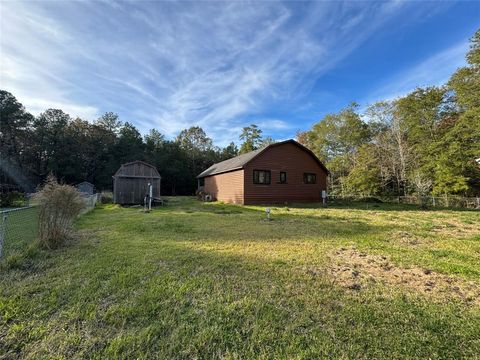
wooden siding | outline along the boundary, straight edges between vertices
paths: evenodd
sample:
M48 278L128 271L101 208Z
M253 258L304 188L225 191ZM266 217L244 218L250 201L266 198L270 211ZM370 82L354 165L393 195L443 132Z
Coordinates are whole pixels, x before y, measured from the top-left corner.
M244 203L249 204L297 202L319 202L322 200L321 195L322 190L326 190L327 180L327 173L310 154L296 145L291 143L286 143L278 146L273 146L249 162L244 169ZM271 183L267 185L253 183L253 170L271 170ZM316 184L304 184L304 173L316 173ZM287 172L287 183L284 184L280 183L280 172Z
M244 187L243 183L244 179L244 170L237 170L229 172L206 177L204 179L204 191L212 196L215 200L239 204L244 204Z
M146 163L138 161L122 165L120 169L116 173L113 180L114 190L114 203L121 204L143 204L145 195L148 193L148 183L151 183L153 187L152 189L153 197L160 198L161 182L161 178L156 168Z
M123 164L116 173L115 176L147 177L152 178L156 177L160 177L157 169L153 166L141 161L131 162L132 163Z

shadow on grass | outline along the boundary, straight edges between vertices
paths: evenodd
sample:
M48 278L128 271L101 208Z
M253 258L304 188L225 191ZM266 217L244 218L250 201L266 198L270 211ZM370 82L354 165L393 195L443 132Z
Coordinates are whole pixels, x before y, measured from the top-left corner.
M340 210L348 209L357 210L380 211L411 211L424 212L447 211L476 212L480 212L477 209L453 207L430 207L423 209L420 205L410 204L380 203L356 202L352 202L350 203L329 203L325 206L321 203L307 203L309 204L300 203L290 204L282 207L285 207L299 209L342 209Z
M242 212L259 211L253 207L267 208L265 207L274 208L309 209L348 209L363 210L394 211L418 211L423 212L446 211L479 212L477 209L454 207L436 207L430 206L423 210L420 205L412 204L380 203L382 202L350 202L346 203L340 202L328 202L326 207L321 202L315 203L290 203L286 204L270 203L250 205L239 205L220 202L202 202L193 197L172 197L169 205L182 208L187 207L199 209L215 209L219 212L218 208L230 209L233 212L238 212L240 208Z
M302 261L281 254L275 258L262 243L262 239L296 240L302 237L332 237L342 242L350 239L352 233L370 234L384 231L384 227L346 219L305 216L279 215L274 221L266 222L260 218L261 210L221 204L199 205L209 210L201 213L200 221L191 223L192 215L184 210L194 206L190 202L170 208L170 215L162 209L143 218L130 216L139 213L119 208L126 217L119 220L109 235L100 232L95 236L104 237L98 244L72 246L63 249L47 260L51 264L58 264L40 275L28 274L21 283L4 281L0 288L10 322L30 330L2 339L3 348L16 348L18 357L60 357L87 354L92 357L153 358L256 358L261 354L269 358L292 358L302 354L307 358L335 357L354 358L374 358L429 357L433 353L446 358L474 357L480 351L478 342L479 314L466 311L455 304L437 305L391 292L350 291L334 285L325 276L308 274L302 267L310 261L318 265L323 260L310 254ZM245 213L259 216L238 216L238 223L228 221L234 214L219 214L214 211L219 208L226 212L239 208ZM101 216L112 216L111 212L99 213L92 217L99 228L105 225ZM258 247L242 251L242 240L259 242ZM306 250L292 242L291 252ZM143 227L128 227L142 220L146 219ZM147 222L157 223L158 228L151 228ZM340 245L333 241L329 245Z
M260 353L268 353L274 357L287 354L308 353L312 355L357 357L399 356L428 357L433 351L448 358L475 353L475 331L457 332L463 321L479 324L479 315L468 318L468 313L460 312L452 305L443 307L400 294L383 297L377 293L349 291L335 286L324 276L313 277L301 270L284 263L218 252L211 249L203 250L170 243L160 262L155 266L155 256L150 256L147 262L154 261L145 267L156 271L145 281L139 278L135 284L142 284L142 291L132 289L133 296L125 309L113 308L110 313L112 325L119 324L133 331L151 324L148 319L158 318L165 319L159 327L154 327L146 343L151 347L159 342L170 345L164 356L187 352L190 357L214 357L218 349L249 358ZM472 344L471 348L455 346L459 343ZM441 319L437 316L440 311L443 315Z

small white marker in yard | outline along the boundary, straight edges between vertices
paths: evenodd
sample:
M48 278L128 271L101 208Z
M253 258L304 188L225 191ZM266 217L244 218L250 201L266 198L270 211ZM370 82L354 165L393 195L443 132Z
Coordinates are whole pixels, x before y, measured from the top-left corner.
M266 208L266 213L268 222L270 220L270 216L271 210L270 208Z
M323 206L326 206L327 193L326 190L322 190L322 194Z

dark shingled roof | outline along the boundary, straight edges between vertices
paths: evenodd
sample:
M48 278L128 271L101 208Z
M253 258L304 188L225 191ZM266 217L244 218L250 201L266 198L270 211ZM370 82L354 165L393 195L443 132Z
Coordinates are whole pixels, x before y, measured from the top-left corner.
M313 152L301 144L293 140L288 140L284 141L271 144L267 147L243 154L221 162L214 164L197 176L197 178L207 177L213 175L241 169L249 162L254 158L264 151L274 146L281 145L287 143L292 143L296 145L310 154L328 174L329 172L326 168L314 154Z
M252 151L232 158L218 163L214 164L197 176L199 178L221 173L230 171L240 169L264 149L257 149L259 150Z

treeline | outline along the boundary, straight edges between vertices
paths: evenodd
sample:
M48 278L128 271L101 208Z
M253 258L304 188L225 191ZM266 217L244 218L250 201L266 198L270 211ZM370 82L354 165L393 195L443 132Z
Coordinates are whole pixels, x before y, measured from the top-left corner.
M467 196L480 194L480 30L472 38L470 51L466 54L468 65L457 70L444 86L420 88L401 98L377 103L360 112L357 104L353 104L337 113L327 115L308 131L297 134L297 139L315 152L331 172L329 190L331 194L370 196L381 195L436 194L457 194ZM193 194L196 188L195 176L212 164L275 142L271 137L263 138L261 130L255 125L245 127L240 135L240 151L233 142L224 148L216 147L201 127L193 127L181 131L175 139L170 140L153 128L145 137L129 122L122 123L116 114L108 112L92 123L79 118L72 118L60 109L49 109L37 116L30 115L13 95L0 89L0 186L15 184L22 190L31 191L51 173L65 183L74 184L85 180L93 183L99 190L112 189L112 176L122 163L137 160L144 160L156 166L162 175L162 194Z
M468 66L458 69L444 86L419 88L407 95L392 101L383 101L370 106L361 113L355 103L337 113L327 115L308 131L297 134L298 140L310 148L324 161L331 172L330 194L369 196L379 195L436 194L453 194L471 196L480 194L480 29L472 39L467 58Z
M108 112L93 122L71 117L60 109L49 109L37 116L32 115L26 111L23 105L9 92L0 89L0 187L5 191L12 187L21 191L33 191L51 173L64 183L71 184L88 181L94 184L98 190L107 190L112 188L112 176L123 163L136 160L143 160L156 166L162 177L162 193L177 195L194 194L196 187L196 175L214 163L236 156L240 151L233 142L224 148L216 147L201 127L191 127L180 132L174 140L168 140L158 131L154 129L144 136L129 122L122 123L116 114ZM263 139L261 130L254 125L244 128L240 136L242 152L253 150L268 143L271 139Z

